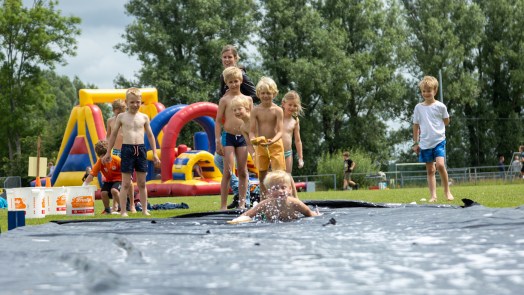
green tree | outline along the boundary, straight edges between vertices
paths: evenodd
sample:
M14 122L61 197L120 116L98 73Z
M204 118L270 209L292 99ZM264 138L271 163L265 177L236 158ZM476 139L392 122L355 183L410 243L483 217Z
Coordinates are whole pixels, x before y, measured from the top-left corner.
M34 1L32 8L24 8L21 0L5 0L0 2L0 104L7 108L0 120L0 136L3 140L1 152L1 158L7 158L10 162L27 160L22 158L24 144L31 143L40 132L41 127L46 123L45 114L52 108L54 96L49 90L49 85L43 76L42 69L48 68L53 69L56 63L65 64L65 56L75 54L76 46L75 38L79 33L77 26L80 22L80 18L72 17L62 17L59 11L55 9L56 1ZM18 165L7 165L9 167Z
M522 57L524 53L524 36L521 31L524 26L524 0L512 0L490 1L480 0L475 2L480 6L486 18L486 23L484 29L484 37L478 48L480 53L476 64L479 72L481 89L480 98L482 102L478 109L472 109L472 117L479 119L470 123L479 125L478 133L491 135L489 145L484 146L484 151L479 151L481 163L493 165L497 164L497 153L503 153L507 159L511 159L512 152L517 151L518 146L524 142L524 63Z
M388 160L390 152L386 139L387 129L386 120L396 117L403 107L406 98L404 78L398 73L398 69L404 66L408 51L404 44L405 37L404 26L399 17L399 8L395 1L389 1L386 6L383 1L344 1L340 0L316 1L301 1L269 0L263 2L265 12L260 30L260 42L258 47L263 58L263 66L268 69L268 74L275 79L282 94L292 88L300 93L307 111L301 125L307 167L305 173L313 173L316 169L316 162L319 155L325 152L332 153L339 149L360 148L370 152L375 158Z
M477 143L471 141L472 136L481 136L483 143L488 143L488 137L477 133L478 130L472 130L468 118L473 110L485 104L479 96L480 90L478 79L478 73L475 63L478 53L478 46L483 35L482 29L485 20L479 6L467 0L440 0L434 1L402 0L405 10L406 21L411 30L412 34L409 39L410 44L413 49L413 66L409 72L413 79L412 93L416 93L406 106L407 110L406 120L409 124L407 134L411 134L411 115L415 105L421 100L417 84L422 76L429 75L438 77L439 69L442 73L444 102L447 106L451 117L451 125L446 131L448 146L448 163L452 166L462 166L469 165L472 158L471 151Z
M181 0L151 1L132 0L126 4L127 13L136 18L134 22L127 27L124 36L126 42L118 45L119 49L128 54L137 56L143 65L138 74L137 81L126 81L120 76L116 81L119 85L127 86L133 83L140 85L152 85L158 89L161 100L167 106L182 103L190 103L198 101L205 101L218 96L219 78L222 68L220 57L221 48L227 44L233 44L244 49L255 26L256 8L255 1L235 0L228 1L210 0L197 0L193 1Z

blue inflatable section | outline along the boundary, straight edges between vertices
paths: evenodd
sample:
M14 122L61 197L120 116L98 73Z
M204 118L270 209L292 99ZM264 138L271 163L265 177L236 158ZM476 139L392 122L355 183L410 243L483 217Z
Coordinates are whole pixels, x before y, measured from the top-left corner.
M150 125L155 138L157 138L158 134L161 132L165 125L167 125L172 117L179 111L188 106L187 105L181 104L167 108L158 114L151 120ZM194 119L204 130L207 135L209 143L214 143L215 139L214 132L215 126L214 119L210 117L206 116L202 116ZM154 164L148 161L148 171L146 179L148 181L154 179L156 174ZM214 154L216 148L214 144L208 144L209 149L207 150L212 154ZM151 147L147 138L147 135L145 135L144 142L145 142L146 150L151 150ZM157 149L160 148L158 142L156 142Z

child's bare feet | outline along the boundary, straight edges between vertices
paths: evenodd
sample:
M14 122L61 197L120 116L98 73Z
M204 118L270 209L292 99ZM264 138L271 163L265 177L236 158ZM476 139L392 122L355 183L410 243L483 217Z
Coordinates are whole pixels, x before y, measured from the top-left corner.
M147 210L143 210L142 213L143 215L147 216L151 216L151 215Z
M448 193L447 196L447 200L449 201L453 201L454 199L453 195L450 193Z
M133 207L135 206L131 207L129 211L131 212L129 213L136 214L137 212L137 211L135 207Z
M121 217L128 217L128 216L127 212L123 212L122 214L121 212Z
M427 201L433 203L437 201L437 197L433 197L429 199L431 200Z

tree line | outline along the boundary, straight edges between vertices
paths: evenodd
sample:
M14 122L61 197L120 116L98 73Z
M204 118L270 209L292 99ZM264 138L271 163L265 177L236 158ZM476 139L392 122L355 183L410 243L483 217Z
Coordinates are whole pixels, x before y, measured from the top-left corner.
M130 0L124 6L134 21L123 30L123 41L116 47L123 52L137 57L143 65L134 78L115 77L114 87L157 87L161 101L166 105L216 100L221 70L220 51L224 44L232 44L241 50L241 62L255 82L262 76L270 76L277 82L281 94L294 89L301 95L306 112L300 121L306 166L296 173L315 174L320 156L343 150L359 150L367 153L372 162L384 166L393 161L416 162L415 155L406 147L411 141L411 118L414 107L421 99L417 85L422 76L442 74L443 98L452 119L447 131L448 151L447 164L452 167L495 165L499 152L509 157L524 141L523 96L524 75L523 44L524 0L437 0L433 1L407 0L264 0L233 0L229 1L207 0L184 1L180 0L150 1ZM64 62L64 56L75 54L79 18L62 16L56 9L56 1L35 1L32 7L24 8L20 0L2 0L0 11L0 104L9 109L0 119L1 160L0 174L20 173L29 154L34 154L37 135L45 136L45 153L57 153L69 113L76 99L78 87L97 87L55 76L52 65Z

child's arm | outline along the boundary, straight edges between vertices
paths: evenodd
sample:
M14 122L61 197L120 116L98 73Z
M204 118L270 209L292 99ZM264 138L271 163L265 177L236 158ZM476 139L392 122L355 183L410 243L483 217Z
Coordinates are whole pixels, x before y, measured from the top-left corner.
M245 139L246 140L248 153L251 155L253 160L254 160L255 152L254 148L250 140L249 139L249 132L248 132L243 128L242 127L241 132ZM250 127L248 126L247 126L248 128Z
M446 118L444 118L443 121L446 127L447 126L448 126L450 122L450 117Z
M419 135L420 125L418 124L413 124L413 140L414 142L412 146L412 150L418 155L420 150L419 143Z
M225 104L224 104L222 99L220 99L218 107L217 114L215 120L215 137L216 149L216 153L222 156L224 156L223 148L222 145L221 140L222 126L222 122L224 118L225 110Z
M252 142L256 137L256 130L257 124L256 126L257 116L257 108L254 108L252 112L251 113L250 121L249 136L249 141Z
M297 151L298 157L298 168L302 168L304 165L303 156L303 152L301 139L300 134L300 126L298 118L296 119L297 123L294 129L294 136L295 146Z
M298 211L302 214L307 217L319 216L320 215L317 210L317 212L313 211L306 205L300 200L297 198L293 198L288 200L292 201L296 211Z
M160 164L160 160L157 155L156 150L156 141L150 125L150 121L148 116L144 114L146 121L144 125L144 128L148 139L152 150L153 156L154 165L157 166Z
M264 145L269 145L281 139L282 135L283 125L283 109L275 105L276 107L276 112L275 110L276 116L276 127L275 129L276 133L273 138L267 140L267 144Z
M111 160L111 152L116 140L118 132L122 125L121 118L122 114L119 114L115 119L114 125L114 129L111 133L108 144L107 151L105 156L103 156L102 161L104 163L109 163Z

